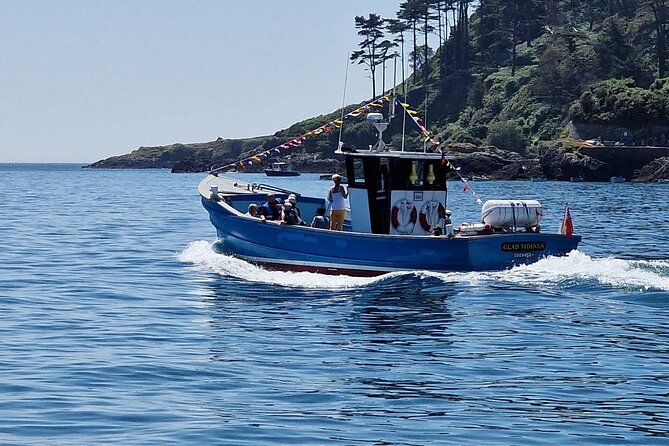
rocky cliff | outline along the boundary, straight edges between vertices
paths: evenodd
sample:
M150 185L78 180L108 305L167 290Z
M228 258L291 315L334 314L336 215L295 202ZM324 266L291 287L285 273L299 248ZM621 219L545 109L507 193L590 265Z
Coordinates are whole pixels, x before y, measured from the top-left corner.
M669 148L613 147L596 147L566 148L558 144L545 147L537 158L528 158L512 151L502 150L492 146L480 147L465 143L451 145L447 153L452 162L461 168L460 174L467 176L484 175L492 179L511 180L543 176L551 179L564 180L579 176L588 181L608 181L613 176L623 176L629 181L652 181L669 178L669 168L662 168L664 156L669 160ZM216 166L232 163L242 154L265 143L271 137L261 137L248 140L218 140L206 143L184 144L173 144L168 146L142 147L126 155L112 157L86 166L92 168L168 168L175 172L205 172ZM294 169L306 173L344 171L342 159L320 157L320 153L295 153L290 159ZM248 172L260 172L267 166L268 162L245 168Z

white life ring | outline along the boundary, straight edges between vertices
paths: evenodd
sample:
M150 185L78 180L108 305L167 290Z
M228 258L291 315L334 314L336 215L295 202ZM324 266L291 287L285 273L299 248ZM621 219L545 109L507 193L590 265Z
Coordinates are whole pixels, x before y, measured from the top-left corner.
M418 217L418 213L415 207L411 201L406 199L401 199L395 203L391 210L391 223L396 232L400 234L408 234L412 233L416 224Z
M420 219L419 221L421 226L425 232L430 232L435 226L439 226L439 220L444 221L446 216L446 211L444 205L440 202L436 200L428 200L423 205L420 212Z

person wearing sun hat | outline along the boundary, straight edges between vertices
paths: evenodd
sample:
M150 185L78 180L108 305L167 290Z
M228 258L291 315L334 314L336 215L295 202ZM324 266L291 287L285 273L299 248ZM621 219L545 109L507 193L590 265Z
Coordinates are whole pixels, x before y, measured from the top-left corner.
M297 199L296 195L291 193L287 198L287 202L291 204L293 209L297 214L300 219L301 219L301 211L299 207L297 205Z
M280 225L295 225L300 224L300 219L297 214L293 208L292 204L288 201L283 205L283 209L281 214L281 218Z
M341 184L341 177L339 174L335 174L331 177L334 184L329 190L327 199L331 204L331 208L330 229L335 230L342 231L346 210L346 203L345 201L348 196L346 189Z

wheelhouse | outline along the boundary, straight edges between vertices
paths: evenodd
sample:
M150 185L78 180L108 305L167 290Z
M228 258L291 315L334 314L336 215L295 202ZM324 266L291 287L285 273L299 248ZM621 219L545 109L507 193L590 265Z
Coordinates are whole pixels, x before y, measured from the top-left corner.
M448 163L444 163L438 154L415 152L379 152L371 151L343 151L346 157L346 163L352 230L356 232L364 232L382 234L424 235L431 234L436 226L443 229L446 208Z

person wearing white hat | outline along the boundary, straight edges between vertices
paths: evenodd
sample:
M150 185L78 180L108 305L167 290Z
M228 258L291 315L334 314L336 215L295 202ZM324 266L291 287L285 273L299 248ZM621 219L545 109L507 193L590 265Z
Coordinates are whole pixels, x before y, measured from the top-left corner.
M332 177L334 184L329 190L327 199L331 204L331 210L330 229L335 230L342 231L346 210L346 203L345 201L348 196L346 189L341 184L341 176L335 173Z
M451 218L451 211L448 209L445 210L444 227L445 235L449 237L453 237L454 235L454 231Z
M291 204L293 209L297 214L297 215L301 220L301 211L296 202L297 198L295 194L290 194L287 199L287 202Z
M291 203L288 200L283 206L281 214L281 220L280 225L295 225L299 224L300 220Z

